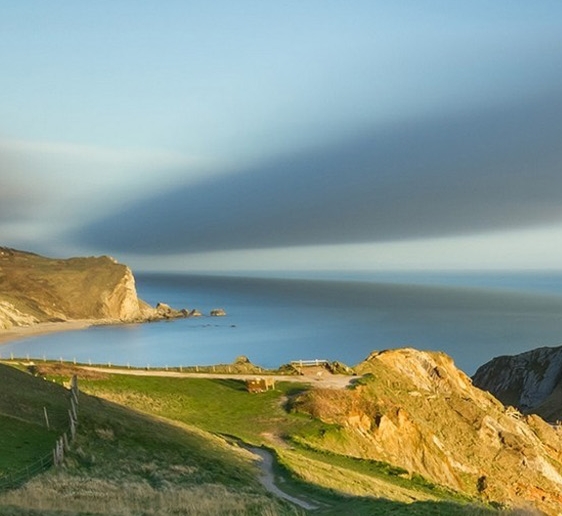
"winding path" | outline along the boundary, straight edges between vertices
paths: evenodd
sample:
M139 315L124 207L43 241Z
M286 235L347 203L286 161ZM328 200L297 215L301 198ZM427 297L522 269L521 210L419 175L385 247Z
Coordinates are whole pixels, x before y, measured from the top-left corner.
M314 510L320 508L316 505L314 505L304 500L288 494L281 490L275 483L275 477L273 471L273 455L265 449L243 445L243 447L258 457L259 465L261 472L259 479L264 488L274 495L290 502L306 510Z

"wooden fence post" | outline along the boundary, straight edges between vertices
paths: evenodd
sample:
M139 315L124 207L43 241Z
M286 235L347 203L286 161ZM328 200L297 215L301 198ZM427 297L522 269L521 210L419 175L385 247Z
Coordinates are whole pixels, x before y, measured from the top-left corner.
M59 446L60 462L61 465L64 460L65 451L64 446L64 441L62 435L59 439Z
M76 406L74 401L74 397L71 397L71 410L74 421L77 421L77 415Z
M64 442L63 437L61 437L56 441L56 445L55 448L53 452L54 456L54 465L57 466L61 465L64 459Z
M76 428L74 419L73 419L71 411L69 409L68 413L69 412L70 429L71 435L71 441L73 441L75 440Z
M49 418L48 417L47 409L48 408L44 407L44 416L46 424L47 429L50 430Z

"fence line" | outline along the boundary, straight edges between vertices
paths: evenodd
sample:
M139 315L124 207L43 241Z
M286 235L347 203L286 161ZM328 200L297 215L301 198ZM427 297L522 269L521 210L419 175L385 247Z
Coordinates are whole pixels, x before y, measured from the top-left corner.
M20 486L38 474L47 470L54 466L59 466L63 463L65 454L70 449L70 445L74 442L76 435L76 427L78 423L78 398L79 391L77 377L73 375L70 385L70 407L68 410L68 417L69 425L68 429L59 436L52 451L27 466L16 471L7 473L6 475L0 476L0 490L4 490L16 488ZM46 426L49 429L48 414L44 406L44 414Z
M296 366L303 367L307 367L324 365L328 364L328 360L322 359L315 359L313 360L303 360L291 361L291 365Z
M70 365L75 365L80 367L87 366L113 369L111 368L138 370L147 370L181 372L201 372L205 373L212 372L224 372L235 373L236 363L227 363L200 365L189 365L181 364L172 366L168 365L156 365L148 363L141 365L134 365L129 361L123 363L108 361L92 361L91 357L84 361L79 361L74 357L70 359L61 356L57 358L37 357L27 355L25 356L14 356L13 352L9 357L3 357L0 352L0 363L21 362L28 365L34 365L40 362L53 364ZM252 365L261 373L266 373L267 369L255 364ZM328 362L325 360L319 360L320 364Z

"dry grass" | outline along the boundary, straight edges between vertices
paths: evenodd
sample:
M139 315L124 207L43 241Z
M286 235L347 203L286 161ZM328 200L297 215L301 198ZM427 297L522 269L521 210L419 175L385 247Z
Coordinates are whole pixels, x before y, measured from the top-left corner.
M288 513L286 509L281 510L278 504L265 496L229 489L223 485L209 484L186 487L179 487L171 484L159 489L153 487L147 482L117 482L98 479L74 477L63 471L37 478L21 489L0 495L0 505L10 507L12 511L38 511L42 514L56 513L87 514L125 516L196 515L200 516L233 515L266 515L275 516Z

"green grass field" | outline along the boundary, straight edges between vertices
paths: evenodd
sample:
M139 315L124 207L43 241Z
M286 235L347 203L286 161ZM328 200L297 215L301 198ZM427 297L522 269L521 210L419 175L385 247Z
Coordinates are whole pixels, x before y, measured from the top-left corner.
M51 382L42 381L39 385L36 379L13 368L0 364L0 488L13 478L25 478L27 469L31 472L40 471L50 462L51 452L59 435L67 429L69 424L68 408L69 404L67 393ZM49 430L45 418L45 409L49 419Z
M48 430L44 427L9 416L0 414L0 461L0 487L5 482L10 481L12 477L26 476L26 469L31 467L35 471L40 470L49 465L51 461L51 452L58 436L56 432Z

